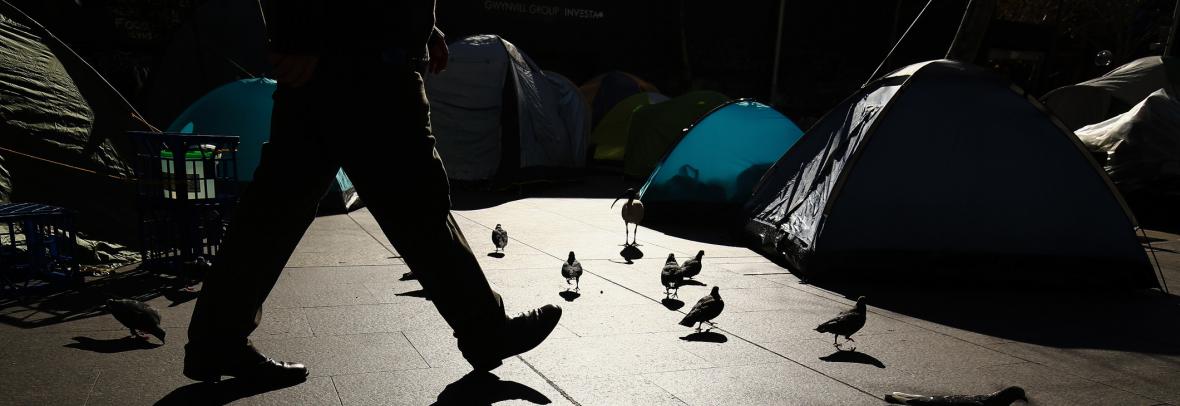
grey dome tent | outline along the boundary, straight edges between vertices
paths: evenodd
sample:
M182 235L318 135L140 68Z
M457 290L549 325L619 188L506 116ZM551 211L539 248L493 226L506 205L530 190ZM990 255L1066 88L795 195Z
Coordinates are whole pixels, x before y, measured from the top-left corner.
M495 35L476 35L451 43L447 70L426 76L426 87L431 107L431 121L439 152L452 179L474 181L499 179L514 181L535 176L548 177L560 173L560 169L584 167L588 133L582 107L571 107L578 95L560 80L548 78L527 56L511 43Z
M1013 84L982 69L955 61L939 60L907 66L863 88L823 117L765 174L748 206L752 214L746 227L763 249L782 256L796 271L809 278L861 282L901 281L938 283L1072 285L1159 287L1152 266L1135 235L1136 221L1115 189L1075 136Z
M1180 102L1161 88L1126 112L1108 120L1078 129L1075 133L1088 148L1106 157L1105 168L1109 176L1122 193L1128 197L1140 194L1155 196L1168 196L1172 199L1180 198Z
M1180 88L1180 59L1168 57L1153 56L1139 59L1123 65L1097 78L1053 90L1042 97L1042 101L1069 129L1073 130L1103 121L1127 111L1156 90L1163 89L1174 96Z

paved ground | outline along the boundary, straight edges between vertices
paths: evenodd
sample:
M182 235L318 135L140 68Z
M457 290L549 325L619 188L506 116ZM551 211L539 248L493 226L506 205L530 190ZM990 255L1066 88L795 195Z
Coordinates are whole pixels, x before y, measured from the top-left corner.
M485 404L508 399L504 404L653 405L881 405L884 392L987 392L1009 385L1023 385L1037 405L1180 405L1180 301L1154 292L1065 298L1032 294L965 294L871 303L868 324L857 337L858 353L835 353L830 338L811 329L852 303L842 294L802 283L784 269L745 248L705 242L725 239L697 232L692 240L641 228L644 258L629 266L619 259L620 221L606 197L524 198L500 204L460 202L456 215L496 289L505 296L510 312L556 302L566 309L560 326L540 348L507 362L491 376L470 376L446 326L415 282L397 280L406 269L367 211L319 218L306 235L268 301L261 327L252 338L269 355L308 363L313 377L301 385L263 393L231 381L216 385L195 384L180 375L185 330L194 302L176 294L165 277L134 271L93 282L85 292L66 292L47 298L0 302L0 404L120 405L213 403L306 405ZM728 305L714 334L698 335L676 323L686 309L669 310L656 277L668 252L683 258L701 249L707 253L700 286L684 286L678 295L689 306L716 284ZM129 339L114 319L93 308L103 293L145 298L161 311L171 340L164 346L145 345ZM1174 290L1180 287L1180 235L1151 233ZM566 302L558 267L572 249L586 268L580 297ZM513 237L505 258L490 258L489 230L501 222Z

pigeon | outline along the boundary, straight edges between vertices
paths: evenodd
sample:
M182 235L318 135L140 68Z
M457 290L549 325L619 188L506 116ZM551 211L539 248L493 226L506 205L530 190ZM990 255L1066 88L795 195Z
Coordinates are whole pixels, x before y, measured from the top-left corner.
M1028 401L1024 389L1017 386L1012 386L987 395L948 395L932 396L918 395L895 392L884 396L886 402L895 404L937 406L1007 406L1018 400Z
M674 254L670 253L662 270L660 278L662 286L665 287L665 293L671 297L677 295L679 286L683 278L684 270L678 263L675 258Z
M613 202L611 208L621 199L625 197L628 198L621 207L621 215L625 223L625 241L624 245L638 245L635 239L637 237L631 233L630 225L635 223L635 233L637 236L638 223L641 222L644 216L644 206L642 202L638 200L638 192L633 188L629 188ZM627 236L631 236L631 242L627 241Z
M680 322L681 326L691 327L695 324L700 323L697 327L697 331L700 331L704 323L708 322L710 325L710 330L714 326L713 319L720 315L724 307L724 302L719 294L719 288L714 286L710 294L700 299Z
M576 283L575 291L580 291L580 277L583 273L583 269L579 262L575 258L575 253L571 251L566 262L563 263L561 271L562 275L567 281L567 286L572 279Z
M160 326L161 317L157 310L145 303L133 300L119 299L109 299L106 303L105 307L121 324L130 329L130 333L135 337L144 338L141 332L145 332L156 337L163 343L165 339L166 333Z
M815 331L822 333L834 333L833 344L837 349L841 349L841 344L837 343L838 336L844 335L847 341L855 341L850 336L857 332L864 326L867 316L865 301L865 297L862 296L857 299L856 305L852 309L842 312L834 318L823 323L816 327ZM851 350L855 350L854 346Z
M508 233L502 228L500 224L497 224L492 232L492 242L496 248L496 252L500 252L505 248L508 243Z
M684 269L683 274L685 278L694 278L695 276L700 274L702 267L701 261L705 252L701 249L694 258L686 259L682 265Z

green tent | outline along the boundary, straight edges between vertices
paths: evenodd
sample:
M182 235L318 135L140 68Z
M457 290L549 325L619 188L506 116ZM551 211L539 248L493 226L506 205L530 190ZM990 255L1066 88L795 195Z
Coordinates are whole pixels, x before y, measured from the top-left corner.
M597 160L620 161L624 159L627 142L627 138L632 118L636 111L646 106L663 102L670 99L662 94L651 92L645 92L630 96L616 104L602 119L594 129L591 136L591 143L594 154L593 158Z
M710 111L728 101L729 97L713 91L693 91L659 104L648 106L637 111L632 119L628 134L623 174L634 177L647 177L653 170L664 155L678 142L684 130Z

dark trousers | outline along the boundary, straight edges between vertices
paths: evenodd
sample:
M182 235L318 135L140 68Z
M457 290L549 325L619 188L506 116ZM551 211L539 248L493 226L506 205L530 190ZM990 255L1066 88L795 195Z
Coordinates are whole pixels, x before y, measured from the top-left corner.
M247 338L260 322L262 306L288 259L315 216L318 205L339 167L343 167L388 239L404 259L460 341L501 325L506 320L501 299L491 288L450 211L449 185L444 167L436 151L421 74L410 69L384 65L374 60L338 57L321 59L312 82L298 88L279 87L274 96L271 137L265 146L254 179L241 198L224 243L203 286L188 332L191 345L230 346L249 343Z

